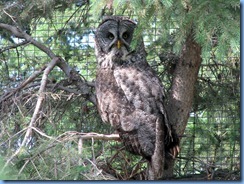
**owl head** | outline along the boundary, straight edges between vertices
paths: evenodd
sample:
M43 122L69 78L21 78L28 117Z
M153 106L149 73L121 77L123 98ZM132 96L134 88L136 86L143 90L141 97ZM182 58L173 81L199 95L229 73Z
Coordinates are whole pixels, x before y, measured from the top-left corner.
M115 62L121 59L125 59L128 54L131 50L130 45L132 41L133 37L133 33L136 26L135 22L125 17L119 16L107 16L98 27L95 36L96 50L96 54L98 58L98 64L101 64L105 61L106 64L111 65Z

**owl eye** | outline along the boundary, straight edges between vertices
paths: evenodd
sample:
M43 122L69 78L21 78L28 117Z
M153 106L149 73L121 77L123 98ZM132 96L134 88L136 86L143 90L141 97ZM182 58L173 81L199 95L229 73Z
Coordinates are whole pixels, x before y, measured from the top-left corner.
M109 40L113 40L114 39L114 35L111 33L110 32L107 36L107 37Z
M126 39L130 36L129 35L126 31L125 33L123 33L122 37L124 38L122 39Z

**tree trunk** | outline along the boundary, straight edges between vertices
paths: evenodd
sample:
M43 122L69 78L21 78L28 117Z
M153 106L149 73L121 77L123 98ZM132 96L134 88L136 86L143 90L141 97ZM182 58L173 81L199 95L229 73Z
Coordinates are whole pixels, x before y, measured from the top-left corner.
M191 109L194 96L194 87L197 80L198 73L201 62L202 61L201 56L201 46L194 41L193 35L193 31L191 31L186 40L184 45L182 49L180 58L176 66L175 70L173 74L173 79L171 89L169 96L169 102L166 108L169 116L169 120L176 132L179 136L183 135L185 130ZM164 173L164 178L172 178L173 176L174 160L169 158L166 162L167 169L166 167Z

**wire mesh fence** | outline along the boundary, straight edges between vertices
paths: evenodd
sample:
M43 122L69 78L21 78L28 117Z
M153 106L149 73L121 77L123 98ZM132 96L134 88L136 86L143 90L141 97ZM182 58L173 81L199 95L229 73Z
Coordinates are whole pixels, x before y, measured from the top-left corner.
M209 58L204 58L199 73L198 82L196 86L196 93L193 106L184 135L181 142L181 152L176 161L175 170L175 174L179 177L184 177L196 174L206 176L211 180L211 177L230 178L234 179L239 178L240 166L240 91L239 58L225 58L221 61L216 60L213 55ZM75 14L70 10L55 14L52 20L40 19L33 23L29 29L32 37L43 43L58 55L62 57L72 66L76 68L85 79L91 81L95 79L96 67L96 60L94 52L94 32L99 22L88 17L84 23L84 16L90 16L88 12L77 10ZM2 94L11 88L15 88L25 79L44 64L51 61L46 54L30 44L26 43L20 47L9 49L1 53L0 60L1 79L0 84ZM170 89L171 76L169 66L173 66L175 61L171 58L164 58L165 54L170 52L174 46L170 37L167 41L168 45L157 38L162 30L159 22L155 19L151 27L144 31L144 40L148 56L147 58L149 62L158 73L166 88L166 91ZM72 108L75 113L65 115L71 119L77 122L72 129L83 132L93 132L98 129L100 133L107 132L112 132L111 127L101 124L100 120L95 120L99 122L94 124L94 113L83 113L87 111L92 111L86 102L80 100L79 109L70 103L68 108ZM50 80L57 82L65 78L61 70L57 68L51 73ZM19 44L24 41L13 37L8 41L4 41L3 36L0 42L2 48L11 47L11 42ZM57 122L63 117L55 117ZM62 103L58 104L61 110ZM96 144L105 144L100 141ZM79 96L73 100L79 100ZM67 107L67 103L62 105Z

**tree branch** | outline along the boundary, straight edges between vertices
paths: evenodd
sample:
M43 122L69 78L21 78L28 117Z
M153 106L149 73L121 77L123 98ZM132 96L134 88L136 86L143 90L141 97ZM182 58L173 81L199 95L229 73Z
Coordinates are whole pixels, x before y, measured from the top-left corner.
M24 147L28 144L28 141L32 134L32 128L34 125L38 117L39 112L43 101L45 96L44 92L46 84L47 84L48 75L51 71L56 65L59 59L60 58L56 58L52 60L46 68L42 77L41 85L39 89L39 94L35 109L32 117L26 132L23 140L20 146L15 152L7 161L4 167L5 168L12 159L17 155L18 155L23 148Z
M94 86L94 83L90 82L88 82L82 78L80 76L76 71L67 64L67 62L60 57L58 62L57 65L65 74L69 79L71 84L72 83L76 85L76 86L80 91L83 96L84 97L93 103L96 104L96 99L94 94L93 93L91 88L95 87ZM58 57L47 47L37 41L25 32L18 27L17 27L2 23L0 23L0 28L6 29L10 32L15 36L19 38L25 39L27 43L28 42L32 44L44 52L52 59L54 59ZM20 88L19 89L14 91L8 96L3 99L5 100L17 92Z
M28 41L23 41L23 42L9 46L8 47L0 48L0 53L2 53L8 50L16 48L20 46L25 45L29 43Z
M67 64L62 58L55 55L49 48L35 40L29 35L18 27L16 27L6 24L0 23L0 28L6 29L10 32L15 36L26 40L25 42L28 42L32 44L37 47L48 55L52 60L47 66L45 66L40 70L34 73L18 87L11 92L6 94L6 95L1 98L0 103L6 100L17 92L22 89L44 71L42 78L41 83L39 90L39 94L34 112L32 116L31 120L27 129L23 140L20 146L9 159L8 159L3 168L4 169L14 157L18 155L23 148L23 147L27 145L30 137L31 137L33 128L35 124L37 119L45 96L44 92L47 84L48 79L48 75L56 65L60 67L69 79L71 83L73 83L78 87L81 92L82 95L91 101L91 102L96 103L95 96L91 92L91 88L90 90L91 85L86 83L86 81L82 79L81 78L78 73Z
M28 42L32 43L34 45L44 52L52 59L57 56L49 49L49 48L44 45L40 43L34 39L29 35L25 32L23 31L18 27L12 26L7 24L1 23L0 24L0 28L2 28L8 30L10 32L15 36L19 38L24 39Z
M22 89L23 89L37 77L44 71L47 66L45 66L47 65L43 66L40 70L36 71L28 78L24 81L16 88L11 91L6 93L6 94L1 97L0 102L1 103L9 98L17 92L21 90Z
M66 135L70 136L68 137L77 136L83 139L83 140L87 139L102 140L111 140L120 141L120 139L119 134L109 134L109 135L94 133L95 132L85 133L74 131L68 131L60 135L57 139L61 139L61 138L66 136Z

